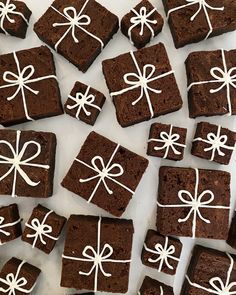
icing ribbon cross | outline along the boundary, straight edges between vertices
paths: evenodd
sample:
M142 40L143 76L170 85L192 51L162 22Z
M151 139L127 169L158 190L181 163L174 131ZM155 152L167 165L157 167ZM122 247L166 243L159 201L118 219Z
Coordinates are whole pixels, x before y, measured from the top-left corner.
M87 5L90 0L86 0L83 6L79 12L78 14L74 6L64 8L63 13L56 9L56 8L52 6L50 7L68 21L67 22L61 23L55 23L54 22L53 27L65 27L63 26L69 27L62 36L57 42L55 46L55 50L57 51L60 44L65 38L69 33L71 30L72 37L75 43L79 43L79 41L77 37L76 36L76 28L78 28L96 40L101 44L101 50L104 46L104 44L102 40L96 36L85 29L84 27L89 25L91 23L91 19L88 15L84 14L82 14Z
M157 243L154 247L154 249L150 249L145 243L144 246L145 250L150 253L153 254L157 255L157 258L150 258L147 260L151 263L155 263L159 262L159 265L158 272L161 272L162 269L164 264L170 269L172 270L173 268L173 266L171 266L168 260L171 259L178 261L179 261L179 258L173 256L176 250L174 245L172 245L168 246L168 237L165 237L165 242L164 246L159 243Z
M108 194L112 196L113 192L108 186L106 180L108 179L122 187L134 195L134 191L133 191L115 179L113 179L120 176L124 174L124 170L120 164L115 163L111 164L112 161L115 155L119 148L118 144L107 164L106 166L103 159L101 156L95 156L91 161L91 165L88 164L78 159L74 160L89 168L98 174L95 174L97 175L84 179L83 179L78 180L82 183L89 182L93 180L98 178L98 181L90 197L87 202L90 203L92 200L97 190L102 182Z
M31 223L30 224L26 223L26 227L27 227L35 231L35 233L29 234L27 234L27 238L34 238L33 245L32 243L32 248L34 248L38 239L40 239L40 242L44 245L46 245L46 243L44 239L44 236L56 241L60 238L56 238L50 235L52 232L52 227L46 224L45 223L48 217L53 211L51 210L45 215L41 223L40 222L37 218L32 219Z
M158 94L162 93L162 90L155 89L148 85L150 83L157 80L165 77L174 73L174 71L169 71L165 73L160 75L154 76L154 74L156 70L155 66L151 64L146 64L143 68L141 72L141 69L140 69L134 54L131 50L130 54L135 65L136 69L138 73L128 73L123 76L124 81L127 85L131 86L127 88L120 91L110 93L111 97L115 96L120 95L133 90L136 89L140 88L140 95L136 100L131 103L134 107L138 102L142 100L144 95L145 95L148 105L150 113L152 119L154 116L154 112L149 92L154 92L152 93Z
M101 226L102 218L100 217L98 222L97 243L97 250L96 250L91 246L86 246L83 251L81 255L85 258L72 257L74 256L61 255L65 259L84 262L89 262L93 263L92 267L91 268L88 272L79 271L79 274L83 276L89 276L94 272L95 272L94 279L94 292L98 292L98 280L99 270L103 275L105 277L110 277L113 275L112 274L105 271L103 267L103 263L109 262L114 263L129 263L132 261L130 260L116 260L109 258L113 255L114 251L111 245L110 245L106 243L101 250Z
M95 104L94 105L95 97L93 94L89 94L90 88L90 86L88 86L86 90L85 94L81 93L82 92L77 92L75 97L69 95L69 98L74 101L74 104L72 105L67 105L67 108L70 110L77 108L78 108L77 112L76 113L76 117L79 121L79 116L81 112L82 109L86 115L87 116L91 116L91 112L86 109L86 106L89 106L97 109L101 112L101 108Z
M154 142L163 143L163 146L159 147L155 146L154 149L154 150L158 151L164 149L166 149L165 153L163 157L165 159L166 159L169 153L170 149L174 152L174 154L178 155L182 154L174 147L177 146L185 148L186 146L187 145L178 143L180 136L179 134L173 134L173 126L171 125L169 133L162 131L160 134L160 139L152 138L147 141L150 142Z
M200 194L198 193L199 185L199 170L197 169L193 169L195 170L196 180L194 195L192 195L189 191L185 190L180 190L178 193L178 197L181 202L181 204L171 205L164 205L158 202L157 203L159 207L166 208L189 208L189 212L187 213L186 217L177 219L179 223L185 223L193 214L192 225L192 238L196 238L197 220L198 218L202 220L204 222L208 224L211 223L209 219L204 218L200 210L203 208L210 209L225 209L229 210L230 208L229 206L211 205L211 204L214 200L214 193L210 190L205 190ZM208 199L206 199L206 195L210 195Z
M169 19L170 14L181 9L186 8L193 5L197 5L198 3L198 9L194 15L190 18L190 20L192 23L203 9L209 28L209 31L205 39L208 39L212 32L213 32L213 28L210 17L208 11L208 10L217 11L223 11L224 9L224 7L214 7L208 4L206 0L186 0L187 4L179 6L169 10L167 16Z
M209 280L209 283L212 288L207 288L196 283L191 282L190 278L186 275L186 278L188 282L191 286L205 291L211 294L220 295L235 295L236 293L235 289L236 285L236 281L230 283L231 275L233 270L234 262L234 261L230 254L226 253L230 261L230 265L229 269L227 273L227 276L225 284L224 284L223 280L219 277L214 277Z
M25 289L24 286L26 286L28 282L25 277L19 277L19 274L23 265L24 263L25 265L25 261L22 261L20 265L18 267L17 271L15 275L12 273L7 274L5 279L1 278L0 277L0 282L8 286L6 290L2 287L0 287L0 292L6 293L8 295L15 295L19 293L17 292L27 293L25 294L30 294L33 290L36 284L36 283L29 289Z
M207 139L204 139L200 137L194 139L193 141L199 141L204 142L210 145L210 146L204 149L205 152L212 151L212 153L210 161L214 161L214 160L216 153L216 152L221 156L225 156L225 153L220 149L234 150L235 148L234 146L230 146L226 145L228 139L227 135L221 135L221 126L218 126L217 134L216 135L213 133L212 132L207 134Z
M140 36L143 36L144 32L144 27L146 26L150 31L153 39L155 35L155 34L151 24L157 24L157 20L152 20L148 18L151 16L156 10L157 12L156 8L155 8L149 12L147 12L147 8L143 6L144 7L141 7L139 12L138 12L134 9L130 10L136 15L130 19L130 22L134 25L130 26L130 27L128 31L128 35L130 39L131 43L132 41L131 34L133 29L138 26L140 25L141 26L140 31Z
M228 113L229 116L232 116L232 112L231 91L231 87L235 88L236 90L236 67L232 67L232 68L228 70L225 55L223 48L221 51L223 66L223 70L219 67L213 67L210 71L211 76L215 79L214 80L204 81L194 82L189 85L188 90L189 90L195 85L199 85L211 83L220 83L222 84L218 87L214 89L210 89L210 93L216 93L220 91L224 88L226 87L227 91L227 95Z
M0 234L2 234L8 237L9 235L10 237L10 233L4 229L4 228L13 226L21 222L21 219L16 220L15 222L7 223L4 224L5 218L1 216L0 217ZM0 243L1 245L1 241L0 239Z
M15 21L10 15L10 14L14 15L18 15L21 16L24 21L28 24L28 21L23 14L17 11L16 10L16 5L12 3L10 3L10 0L7 0L5 4L2 2L0 2L0 28L6 35L10 35L9 34L6 30L5 31L4 24L5 19L11 23L11 24L15 23Z
M20 140L21 131L18 130L16 133L16 150L8 141L2 140L0 140L0 145L2 144L7 146L11 152L12 156L12 157L5 156L1 154L0 155L0 164L4 164L8 166L9 165L10 167L6 173L4 175L0 176L0 182L13 172L14 174L13 178L12 197L16 197L16 188L17 174L19 174L28 185L31 186L35 187L35 186L39 185L40 181L38 182L32 181L25 171L20 167L23 166L34 167L38 168L49 169L49 165L45 165L41 164L31 163L31 161L35 159L40 155L41 151L41 145L35 141L29 141L25 142L21 150L19 150ZM29 158L23 159L25 154L27 150L30 146L35 148L37 149L32 156L27 157Z
M17 74L13 72L9 71L5 71L3 75L3 80L8 83L8 84L0 86L0 89L3 89L13 87L17 87L16 91L15 92L12 96L7 97L7 101L11 101L16 98L19 93L21 93L25 115L27 119L32 121L33 120L29 115L26 101L26 97L25 90L26 90L34 94L34 95L38 95L39 93L40 92L33 89L29 86L27 85L29 84L41 81L47 79L56 79L58 78L54 75L50 75L42 77L31 79L31 78L35 73L35 69L33 65L29 65L25 67L21 70L18 58L15 52L13 52L13 56L17 67Z

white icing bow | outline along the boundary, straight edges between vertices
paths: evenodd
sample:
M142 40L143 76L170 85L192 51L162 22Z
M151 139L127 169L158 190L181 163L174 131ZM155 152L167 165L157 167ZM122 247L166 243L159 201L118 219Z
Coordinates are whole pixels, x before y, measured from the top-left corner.
M51 235L50 235L52 232L52 227L46 224L45 224L48 217L53 211L51 210L45 215L41 223L40 223L39 219L35 218L33 218L30 224L26 223L26 227L27 227L35 231L35 233L29 234L27 234L27 238L34 238L33 245L32 243L32 248L34 248L36 244L38 239L40 239L40 242L44 245L46 245L46 243L44 239L44 236L56 241L57 239L58 241L58 237L54 237Z
M214 7L208 4L206 0L186 0L187 4L179 6L169 10L167 16L169 19L170 14L176 11L193 5L197 5L198 3L198 9L194 15L190 18L190 20L192 23L203 9L209 28L209 31L205 39L208 39L211 34L213 31L213 29L210 17L208 11L208 10L217 11L223 11L224 9L224 7Z
M230 146L226 145L228 139L227 135L221 135L221 126L218 126L217 134L215 136L215 134L211 132L207 134L207 139L204 139L200 137L194 139L193 141L201 141L206 143L210 145L209 147L205 148L204 149L205 152L212 151L212 153L210 161L214 161L216 152L221 156L225 156L225 154L221 149L233 150L235 149L234 146Z
M158 142L163 143L163 146L159 147L155 146L154 149L154 150L158 151L164 149L166 149L165 153L163 157L165 159L166 159L169 153L170 149L174 152L174 154L178 155L182 154L174 147L177 146L185 148L186 146L187 145L178 143L180 136L179 134L172 134L173 128L173 126L171 125L169 133L162 131L160 134L160 139L152 138L147 141L150 142Z
M102 251L101 248L101 226L102 218L100 217L98 222L97 243L97 250L96 250L91 246L86 246L83 251L81 255L85 258L72 257L74 256L61 255L65 259L84 262L89 262L93 263L93 264L91 268L88 272L79 271L79 274L83 276L89 276L93 274L93 272L95 272L94 279L94 292L98 292L98 276L100 271L105 277L110 277L113 275L110 273L106 272L103 268L103 263L109 262L112 263L129 263L132 261L130 260L115 260L110 258L113 254L114 250L113 250L112 246L107 243L103 246Z
M130 19L130 21L133 25L129 27L128 33L130 40L132 43L132 39L131 35L132 31L135 27L140 25L141 26L139 35L140 33L141 37L144 33L144 27L146 26L151 32L152 38L153 38L155 34L153 29L151 25L157 23L157 20L152 20L148 18L151 16L156 10L157 12L156 8L155 8L148 13L147 12L147 8L143 6L144 7L141 7L139 12L138 12L134 9L130 10L136 15Z
M5 223L4 225L5 218L1 216L0 217L0 234L2 234L8 237L9 235L10 237L10 232L6 231L4 228L13 226L21 222L21 219L19 219L15 221L10 223ZM1 241L0 239L0 243L1 245Z
M85 29L84 27L89 25L91 23L91 19L88 15L84 14L82 14L87 5L90 0L86 0L83 6L79 12L78 14L76 10L76 8L71 6L64 8L63 13L56 9L56 8L52 6L50 7L68 21L67 22L61 23L55 23L54 22L53 27L61 27L65 26L68 27L68 28L63 35L58 41L55 46L55 50L57 51L59 45L65 38L69 33L71 30L72 37L75 43L76 43L80 42L76 36L76 28L78 28L96 40L101 44L101 48L103 48L104 44L102 40L96 36Z
M35 73L35 69L33 65L29 65L25 67L24 67L22 71L20 67L19 61L15 52L13 52L13 56L17 67L17 73L16 73L9 71L5 71L3 75L3 80L8 83L8 84L0 86L0 89L10 88L13 87L17 87L17 88L13 95L8 97L7 98L8 102L16 98L19 93L21 93L23 104L25 115L28 121L29 120L34 120L29 116L27 107L25 89L34 94L34 95L38 95L39 93L40 92L33 89L29 86L27 85L29 84L41 81L47 79L56 79L58 78L54 75L50 75L42 77L31 79L31 78Z
M5 4L2 2L0 2L0 29L7 35L9 35L9 33L5 30L4 25L4 21L6 20L11 23L15 23L15 20L9 15L17 15L21 16L24 21L28 24L28 21L23 14L17 11L16 10L16 5L12 3L10 3L10 0L7 0Z
M67 105L67 107L69 110L77 108L76 118L79 120L79 116L82 109L86 115L87 116L91 116L91 112L86 109L86 106L92 107L97 109L101 112L101 108L95 104L94 105L95 97L93 94L89 94L90 86L88 86L86 91L84 94L80 92L77 92L75 97L69 95L69 98L75 102L73 105Z
M188 282L191 286L205 291L211 294L220 295L235 295L236 293L235 289L236 285L236 281L230 282L232 271L233 271L234 261L230 254L227 253L227 255L230 260L230 265L229 269L227 273L227 276L225 284L224 283L221 277L214 277L209 280L209 282L210 288L207 288L196 283L191 282L190 278L186 275L186 278Z
M229 116L232 116L232 112L231 91L231 87L235 88L236 89L236 67L232 67L232 68L228 70L225 55L223 48L221 51L223 66L223 70L219 67L213 67L210 71L211 76L215 79L214 80L204 81L194 82L189 85L188 90L189 90L195 85L199 85L211 83L220 83L222 84L218 87L214 89L212 88L209 93L216 93L220 91L225 87L226 87L227 93L228 113Z
M18 267L18 268L15 275L12 273L7 274L5 279L1 278L0 277L0 282L8 286L5 290L3 287L0 287L0 292L2 292L8 295L15 295L19 293L17 292L27 293L25 294L30 294L33 290L36 284L36 283L29 289L25 289L24 286L26 286L28 282L25 277L19 277L19 274L23 265L24 263L25 265L25 261L22 261Z
M14 174L13 178L12 197L16 197L16 188L17 174L19 174L28 185L31 186L35 187L35 186L39 185L40 181L38 182L32 181L25 171L23 170L21 166L41 168L46 169L50 169L49 165L45 165L33 163L30 162L35 159L40 155L41 151L41 146L38 142L34 141L29 141L25 142L21 150L19 150L20 143L20 139L21 131L17 131L16 134L16 146L14 150L14 148L9 142L4 140L0 140L0 145L3 144L7 146L11 152L12 156L12 157L5 156L1 154L0 155L0 164L5 164L3 165L11 166L10 167L6 173L0 177L0 182L13 172ZM34 146L35 149L36 147L36 152L31 156L25 159L24 159L26 151L30 146Z
M74 159L78 162L82 164L97 173L96 175L85 179L78 180L82 183L91 181L94 179L98 178L98 181L90 197L87 202L90 203L92 200L97 190L102 182L104 186L109 195L113 194L113 191L109 189L108 184L107 186L106 180L108 179L112 181L120 186L124 188L133 194L134 194L134 192L126 186L121 183L114 178L121 176L122 174L123 176L124 170L120 164L115 163L111 164L112 161L116 153L119 148L119 144L117 146L107 164L106 166L103 159L101 156L95 156L91 161L91 165L88 164L78 159Z
M136 100L131 103L134 107L138 102L142 100L144 95L145 95L148 105L150 113L152 119L154 116L154 112L149 92L154 92L152 93L158 94L162 93L162 90L155 89L148 85L150 83L157 80L165 77L174 73L174 71L170 71L160 75L154 76L156 69L154 65L150 64L146 64L141 71L138 64L133 52L131 50L130 54L135 65L137 72L138 73L129 73L125 74L123 78L125 83L131 86L127 88L120 91L110 93L111 97L115 96L120 95L138 88L140 88L140 95Z
M176 250L174 245L168 245L168 237L165 237L165 243L163 247L160 243L157 243L154 247L154 249L150 249L145 243L144 246L145 250L150 253L153 254L157 255L157 258L150 258L147 260L151 263L155 263L159 262L159 265L158 272L161 272L164 264L165 265L170 269L173 270L173 266L170 265L169 260L170 259L178 261L180 259L172 255L176 253L175 252Z
M205 190L199 195L198 191L199 185L199 170L197 169L193 169L195 170L196 178L196 182L195 186L194 195L192 195L189 191L185 190L180 190L178 193L178 198L180 199L181 203L182 204L170 205L164 205L157 202L158 206L164 208L189 208L189 212L187 214L185 218L179 218L178 221L180 223L185 223L193 214L192 225L192 238L196 238L197 220L198 218L202 220L204 222L208 224L211 223L209 219L204 218L200 210L203 208L210 209L225 209L229 210L231 208L227 206L211 205L210 205L214 200L215 197L213 192L210 190ZM206 195L210 195L208 199L206 199Z

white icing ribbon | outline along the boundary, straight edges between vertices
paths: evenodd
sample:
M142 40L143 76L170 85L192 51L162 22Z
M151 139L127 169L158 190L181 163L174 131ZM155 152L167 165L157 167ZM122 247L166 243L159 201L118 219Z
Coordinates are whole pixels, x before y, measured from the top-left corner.
M161 287L160 285L160 295L163 295L164 294L163 289L162 285ZM141 295L141 292L139 290L138 295Z
M131 91L135 89L140 88L140 95L136 100L131 103L134 107L138 102L142 100L143 96L145 95L148 105L150 113L152 119L154 116L154 112L149 92L154 92L152 93L158 94L162 93L162 90L155 89L148 85L150 83L157 80L165 77L174 73L174 71L172 70L160 75L154 76L154 74L156 70L155 66L151 64L147 64L143 67L142 72L139 67L138 63L133 52L129 51L135 66L138 73L128 73L123 76L124 81L127 85L131 86L127 88L120 91L110 93L110 94L113 98L113 96L121 95L127 92Z
M50 75L32 79L31 78L35 73L35 69L33 65L29 65L25 67L21 70L19 61L15 51L14 53L13 51L13 55L17 68L17 74L13 72L9 71L5 71L3 75L3 80L8 83L8 84L0 86L0 89L10 88L13 87L17 87L16 91L15 92L12 96L7 97L7 101L11 101L15 99L19 93L21 93L23 104L25 115L27 119L32 121L33 119L29 116L26 99L25 89L37 96L40 92L31 88L28 84L39 82L43 80L50 79L56 79L58 78L54 75Z
M12 3L10 3L10 0L7 0L5 4L2 2L0 2L0 29L7 35L9 35L9 33L5 30L4 25L4 21L6 20L12 24L16 22L15 21L10 15L17 15L21 16L21 17L26 23L28 26L28 21L23 14L17 11L16 10L16 5Z
M78 108L76 113L76 117L79 121L79 116L82 109L86 115L87 116L91 116L91 112L86 109L86 106L89 106L95 108L100 111L101 111L101 108L95 104L94 105L95 97L93 94L89 94L90 88L90 86L88 86L86 90L85 94L81 93L82 92L77 92L75 97L74 97L70 95L69 96L70 99L73 100L74 104L72 105L67 105L67 108L70 110Z
M10 237L10 232L9 232L3 228L11 227L21 222L21 219L19 219L15 221L10 223L5 223L4 225L5 218L1 216L0 217L0 234L2 234L8 237L9 235ZM0 243L1 245L1 241L0 239Z
M56 8L52 6L50 7L68 21L67 22L61 23L55 23L54 22L53 27L61 27L65 26L68 27L68 28L61 38L58 40L55 46L55 50L57 51L60 44L65 38L69 33L71 30L72 37L75 43L79 43L79 41L77 37L76 36L76 28L78 28L99 42L101 46L101 50L104 46L104 44L102 40L84 28L84 27L88 26L91 22L91 18L87 15L86 14L82 14L87 5L90 0L86 0L83 6L79 12L79 14L74 7L70 6L63 9L63 13L56 9Z
M215 79L214 80L204 81L194 82L189 85L188 90L188 91L195 85L199 85L213 83L218 83L222 84L218 87L214 89L212 88L209 93L216 93L220 91L225 87L226 87L227 91L228 114L228 116L232 116L232 106L230 86L236 89L236 67L232 67L232 68L228 70L224 51L225 50L221 49L222 60L223 64L223 70L219 67L213 67L210 71L211 76Z
M179 138L180 140L180 135L176 133L173 134L173 126L171 125L169 133L162 131L160 134L160 139L152 138L147 141L150 142L154 142L163 143L163 146L161 147L154 146L154 150L158 151L164 149L166 149L165 153L163 157L165 159L166 159L169 153L170 149L174 152L174 154L178 155L182 154L174 147L177 146L185 148L186 146L187 145L178 143Z
M95 156L91 161L91 165L88 164L76 158L75 161L76 161L82 164L97 173L95 176L90 177L86 179L80 179L79 181L82 183L89 182L93 180L98 178L98 181L90 197L87 202L90 203L92 200L97 190L102 182L108 194L111 195L113 194L113 191L109 189L109 188L106 182L106 179L108 179L122 187L134 195L134 191L133 191L129 188L115 179L115 178L120 176L124 174L124 170L120 164L115 163L111 164L112 161L120 146L121 145L117 145L112 155L107 164L106 166L103 159L101 156Z
M236 293L235 289L236 285L236 281L230 283L231 275L233 270L234 262L234 261L230 254L226 253L230 261L230 266L227 273L227 276L225 284L224 283L221 277L214 277L209 280L210 288L207 288L196 283L191 282L190 278L186 275L186 278L188 282L191 286L205 291L211 294L220 295L235 295Z
M83 258L76 257L64 255L63 253L62 258L72 260L76 261L87 262L93 263L93 264L91 268L88 272L79 271L79 274L83 276L89 276L93 274L94 271L94 292L98 292L98 276L100 271L102 273L104 277L108 278L112 276L112 274L107 272L103 269L103 263L122 263L126 264L131 262L131 260L116 260L109 258L113 255L114 251L114 250L111 245L107 244L109 243L104 244L103 248L101 250L101 226L102 218L100 217L98 222L97 241L97 249L95 249L91 246L86 246L83 251L82 254Z
M130 39L130 40L133 44L131 34L133 29L138 26L140 25L141 26L140 31L140 36L143 36L144 32L144 28L145 26L150 30L152 38L154 38L155 34L155 33L151 25L153 24L157 24L157 20L152 20L148 18L154 13L158 10L155 8L148 13L147 14L147 9L144 5L143 7L141 7L139 12L138 12L134 9L130 10L136 15L130 19L130 22L134 25L130 26L130 27L128 31L128 35Z
M30 224L26 223L25 226L35 231L35 233L31 234L27 234L27 238L34 238L33 245L32 243L32 248L34 248L36 244L38 239L39 239L42 244L45 245L46 245L46 243L44 239L44 236L53 240L56 241L60 238L58 237L54 237L51 235L52 231L52 226L47 225L46 222L47 219L50 214L54 212L51 210L45 215L41 223L40 223L39 219L35 218L33 218Z
M0 291L8 295L14 295L18 294L18 292L29 294L32 292L35 287L36 283L29 289L25 289L24 286L26 286L28 282L25 277L19 277L19 276L22 266L27 262L23 261L22 261L18 267L18 268L15 275L12 273L7 274L5 279L1 278L0 277L0 282L8 286L6 290L2 287L0 287Z
M210 17L208 11L208 10L217 11L222 11L224 10L224 6L222 7L214 7L208 4L206 0L186 0L187 4L179 6L169 10L167 16L168 19L170 15L170 14L181 9L186 8L193 5L197 5L198 3L198 9L194 15L190 18L190 20L192 23L203 9L209 28L209 31L205 39L208 39L212 32L213 32L213 28Z
M25 171L21 167L21 166L41 168L46 169L50 169L49 165L45 165L41 164L31 163L31 161L35 159L40 155L41 151L41 145L35 141L29 141L25 142L20 151L20 148L19 150L21 131L17 130L16 133L16 145L15 149L9 142L4 140L0 140L0 145L2 144L7 146L11 152L12 157L5 156L0 153L0 164L6 165L10 167L6 173L0 177L0 182L7 177L13 172L14 176L13 175L12 197L16 197L16 192L17 175L19 174L26 183L30 186L34 187L39 185L40 181L38 182L32 181ZM37 150L33 155L25 159L24 158L25 154L27 150L30 146L36 148Z
M211 146L204 149L205 152L212 151L212 153L210 161L214 161L216 153L216 152L221 156L225 156L225 154L221 149L233 150L236 148L231 146L226 145L228 139L227 135L221 135L221 126L218 126L217 134L215 136L215 134L211 132L207 134L207 139L204 139L200 137L194 139L193 141L200 141L208 144Z
M148 252L152 254L157 255L157 258L150 258L147 260L151 263L155 263L159 262L159 265L158 272L161 272L164 264L165 265L170 269L173 270L173 266L170 265L169 260L170 259L177 261L181 260L180 259L172 255L175 254L175 253L176 250L174 245L169 245L169 241L168 237L165 237L165 242L164 246L159 243L157 243L154 247L154 249L149 248L145 243L144 245L144 249Z
M203 208L210 209L225 209L229 210L230 208L229 206L211 205L215 198L214 193L210 190L205 190L199 195L198 191L199 187L199 170L197 169L193 169L195 170L196 180L194 194L193 196L189 191L185 190L180 190L178 193L178 197L180 200L182 204L168 205L164 205L160 203L157 201L158 206L164 208L189 208L189 212L187 214L185 218L179 218L178 221L180 223L185 223L193 214L192 225L192 238L196 238L197 219L199 218L204 222L208 224L212 222L211 221L203 217L203 216L200 210ZM206 195L210 195L208 199L206 199Z

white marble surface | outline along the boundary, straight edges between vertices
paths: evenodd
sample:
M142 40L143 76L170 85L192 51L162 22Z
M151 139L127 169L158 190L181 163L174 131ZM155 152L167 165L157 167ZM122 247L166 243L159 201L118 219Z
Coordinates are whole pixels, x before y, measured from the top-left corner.
M136 294L145 275L149 275L161 281L174 286L175 294L179 294L193 245L197 243L233 252L223 241L181 239L184 244L181 260L176 277L167 276L141 265L140 254L147 228L155 228L156 208L156 197L158 182L158 169L160 165L185 166L204 168L222 169L233 172L232 177L232 212L235 205L236 187L235 163L236 159L234 155L230 166L225 167L196 158L190 155L191 142L196 124L199 120L188 119L186 80L184 61L190 52L200 50L209 50L221 48L229 49L236 47L236 32L228 34L177 50L174 47L168 25L165 24L164 30L151 44L163 42L166 46L173 68L176 72L177 81L183 97L184 107L178 112L124 129L119 126L116 119L115 110L110 98L102 73L101 63L104 59L112 57L124 52L134 49L127 39L119 32L100 55L85 75L80 72L63 58L54 52L57 72L59 79L63 103L76 80L88 83L105 93L107 97L107 101L95 127L91 127L66 115L37 121L13 127L25 130L31 129L55 132L58 139L54 188L54 196L47 200L41 200L26 198L18 198L13 200L7 196L0 197L0 205L18 202L21 215L26 222L35 204L40 203L68 217L72 214L90 214L107 216L108 214L93 205L89 205L82 199L76 196L61 187L60 183L89 132L94 130L138 153L145 156L146 152L146 143L151 123L159 121L188 127L188 144L184 160L179 163L149 157L150 165L137 190L136 194L123 217L133 219L135 228L129 291L129 295ZM64 237L62 237L49 257L38 250L34 250L27 244L19 239L0 247L0 268L12 255L24 259L41 268L42 274L33 294L42 295L57 295L72 294L74 290L66 290L60 287L61 257L63 249ZM33 12L26 40L20 40L13 37L0 36L0 54L41 45L42 43L33 31L33 24L44 12L52 2L51 0L24 0ZM98 0L121 18L132 7L140 1L137 0L121 0L117 1L105 0ZM218 123L236 130L236 118L222 117L214 117L206 120L214 123ZM151 0L155 4L164 17L164 12L161 0Z

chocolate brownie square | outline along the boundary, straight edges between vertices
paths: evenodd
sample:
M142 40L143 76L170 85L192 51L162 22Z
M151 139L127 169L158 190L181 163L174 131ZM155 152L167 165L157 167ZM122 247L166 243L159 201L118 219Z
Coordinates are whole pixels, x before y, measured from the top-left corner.
M141 257L142 263L147 266L158 270L158 272L163 272L172 275L176 274L177 267L179 262L182 249L182 243L177 239L165 236L164 236L153 230L148 230L142 252Z
M109 11L99 3L93 0L55 0L45 13L34 26L34 30L40 39L54 49L80 70L86 72L89 67L118 30L119 28L119 21L118 17Z
M21 218L20 218L17 204L11 204L11 205L0 207L0 245L4 244L19 237L22 233L21 226Z
M35 247L48 254L55 248L56 242L59 238L66 221L66 218L55 213L54 211L40 205L34 208L29 221L25 225L25 229L22 236L22 240L32 245L32 248L36 248Z
M162 17L158 12L156 8L147 0L142 0L136 7L132 8L130 12L123 17L121 21L121 30L123 34L129 38L131 43L137 48L139 49L143 47L148 43L156 36L161 32L164 24L164 21Z
M68 222L66 238L62 264L62 270L61 287L74 288L78 290L93 290L94 292L101 291L119 293L126 293L128 289L129 277L129 273L131 258L132 241L134 230L132 221L128 220L105 218L91 216L71 215Z
M227 240L227 244L229 244L232 248L236 249L236 212L235 210L234 214L231 224L229 231Z
M154 295L152 294L159 295L174 295L173 290L171 287L164 284L147 276L144 279L144 280L139 292L138 291L138 295Z
M24 39L26 35L27 29L29 24L29 20L32 13L31 12L27 6L23 1L5 0L1 0L0 3L0 33L13 36Z
M46 198L51 196L53 192L53 184L56 148L56 138L55 134L46 132L25 131L1 129L0 132L0 195L11 195L12 197L19 196L39 198Z
M236 256L231 254L208 248L197 245L195 246L193 251L192 256L185 280L180 294L182 295L193 294L191 295L206 294L232 294L235 292L236 280Z
M0 56L0 103L1 107L0 112L0 123L5 127L25 122L58 115L63 113L60 96L60 93L57 78L55 75L55 67L52 54L46 46L42 46L35 48L29 49L11 53Z
M205 122L201 122L197 124L195 136L193 141L191 153L195 156L212 161L216 162L221 164L228 165L231 159L232 154L235 148L236 137L236 133L226 128Z
M163 4L169 21L170 28L176 48L179 48L191 43L196 43L200 41L232 31L236 30L236 4L234 0L195 0L197 1L189 0L163 0Z
M64 106L65 112L71 116L88 124L93 125L95 124L97 118L101 111L106 99L104 95L100 92L95 89L80 82L76 82Z
M232 50L228 51L224 50L218 50L214 51L206 51L194 52L189 55L186 61L186 68L188 80L188 92L189 114L192 119L200 116L208 116L225 115L230 116L236 114L236 50Z
M119 217L123 214L131 199L148 165L148 160L136 154L100 135L92 131L88 136L67 174L62 182L62 186L83 198L89 203L92 203L114 215Z
M156 45L133 52L126 53L112 59L103 61L103 71L106 81L108 87L116 109L116 113L119 124L123 127L125 127L149 120L155 117L179 110L182 106L182 101L178 87L175 79L174 72L171 67L164 45L160 43Z
M0 273L0 294L9 294L24 295L31 294L34 289L36 285L36 282L39 276L41 271L36 267L26 262L19 259L13 257L4 265Z
M151 125L149 136L148 144L147 155L158 157L171 160L179 161L183 159L184 155L184 150L186 146L186 141L187 129L173 126L168 124L155 123Z
M161 167L159 173L159 179L157 219L157 230L162 234L168 236L183 236L195 238L221 239L226 241L229 222L230 198L230 182L231 178L230 173L224 171L171 167Z

